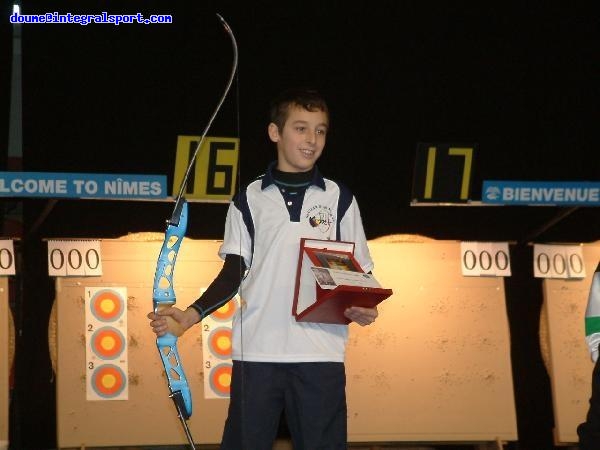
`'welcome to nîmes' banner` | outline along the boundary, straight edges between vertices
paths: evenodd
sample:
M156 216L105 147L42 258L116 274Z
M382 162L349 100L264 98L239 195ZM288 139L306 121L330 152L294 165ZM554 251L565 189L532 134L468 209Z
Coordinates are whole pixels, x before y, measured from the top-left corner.
M65 173L37 172L0 172L0 197L41 197L107 199L163 199L167 197L166 184L167 180L165 175L99 174Z

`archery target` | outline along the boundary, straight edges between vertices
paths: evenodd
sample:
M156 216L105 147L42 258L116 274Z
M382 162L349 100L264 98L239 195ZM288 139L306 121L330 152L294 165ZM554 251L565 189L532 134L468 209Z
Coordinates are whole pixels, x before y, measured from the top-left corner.
M229 397L230 393L230 389L232 372L232 363L223 363L218 365L211 370L209 380L211 391L220 397Z
M214 321L219 322L231 322L234 314L237 309L237 304L235 300L231 300L224 305L220 308L213 312L210 316Z
M237 310L239 303L239 298L236 296L226 304L202 320L202 337L205 375L204 378L204 386L205 398L228 398L230 393L231 371L232 365L231 361L232 343L232 336L231 325L234 315Z
M128 381L127 377L128 365L127 342L127 310L126 305L127 293L126 288L112 288L88 287L85 290L86 308L86 374L87 400L128 400Z
M123 391L126 385L126 378L125 374L121 368L112 364L105 364L98 367L93 371L91 379L91 389L100 397L106 399L112 399L119 396Z
M231 327L218 327L210 332L208 339L208 347L211 354L220 359L230 359L232 346L231 345Z
M111 360L119 357L125 349L126 342L122 333L117 328L107 326L99 329L94 332L91 338L91 347L94 353L100 358L104 360Z
M119 318L123 314L124 308L124 298L112 289L103 289L94 293L90 303L90 308L92 313L96 319L102 322L112 322Z

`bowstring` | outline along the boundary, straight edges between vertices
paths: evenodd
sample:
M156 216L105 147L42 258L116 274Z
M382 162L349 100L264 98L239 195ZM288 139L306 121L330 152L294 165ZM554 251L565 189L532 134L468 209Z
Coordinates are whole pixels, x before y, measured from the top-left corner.
M175 203L170 223L179 224L179 216L182 206L182 201L188 182L191 171L200 150L206 138L208 132L211 127L227 96L235 78L236 81L235 89L236 91L236 111L237 133L240 137L239 88L238 63L238 49L236 39L230 26L221 15L217 13L216 15L230 38L233 54L233 61L231 71L224 91L218 102L216 107L202 133L188 164L177 195L175 199ZM241 172L239 157L238 158L237 179L238 191L239 193ZM192 438L188 438L193 448L195 448ZM239 293L241 307L241 279ZM242 358L243 363L243 347L241 347ZM241 255L241 240L240 242L240 257ZM239 270L241 274L241 259ZM239 316L242 324L242 315Z
M244 298L242 285L245 274L242 270L244 262L242 254L242 243L243 221L240 221L239 257L239 267L240 281L238 291L239 304L240 334L240 367L241 385L240 390L241 400L240 423L242 447L241 450L246 449L245 438L245 387L244 364L244 338L243 327L244 317L243 313L244 309L243 306ZM236 93L236 112L237 132L241 148L241 128L240 101L240 77L238 68L235 87ZM240 147L239 152L237 171L237 192L240 196L242 187L241 177L242 173L241 166L241 149Z
M229 92L234 79L237 78L238 56L238 49L236 39L230 26L221 15L217 13L217 16L228 35L231 41L233 53L233 61L231 71L225 88L219 100L217 105L208 121L191 157L187 167L176 198L174 207L173 216L177 216L180 206L181 201L188 183L190 174L198 154L206 138L207 134L223 104Z
M227 32L231 40L234 54L234 59L233 68L227 86L225 93L221 99L218 108L220 108L235 79L235 92L236 130L238 138L237 190L238 194L241 192L241 161L240 154L241 138L240 99L240 81L238 62L238 49L235 37L231 28L221 15L217 15ZM239 240L239 264L238 271L240 275L240 281L238 291L240 314L240 344L241 366L241 374L242 382L240 390L241 394L241 418L242 450L245 448L245 440L243 437L245 432L244 419L245 415L244 410L244 403L245 397L243 365L244 360L243 339L243 304L242 283L244 275L242 272L243 259L242 254L242 240ZM205 132L197 146L192 159L194 159L201 147L206 134ZM189 175L191 168L191 163L186 174L186 180ZM208 124L207 130L216 115L215 113ZM179 195L182 195L184 186L182 183L182 188ZM242 230L241 231L242 224L240 224L240 237Z

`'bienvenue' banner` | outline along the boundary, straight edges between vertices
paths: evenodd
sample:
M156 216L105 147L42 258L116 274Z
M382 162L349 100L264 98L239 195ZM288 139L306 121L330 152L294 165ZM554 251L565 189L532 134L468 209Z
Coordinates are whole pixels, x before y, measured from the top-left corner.
M482 195L482 203L509 205L567 205L600 206L600 182L534 182L512 181L491 181L487 180L483 182Z

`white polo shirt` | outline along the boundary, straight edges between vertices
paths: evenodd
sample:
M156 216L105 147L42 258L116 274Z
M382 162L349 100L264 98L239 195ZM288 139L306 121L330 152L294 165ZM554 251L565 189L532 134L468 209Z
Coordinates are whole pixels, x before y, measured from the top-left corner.
M301 238L341 240L355 242L355 257L365 272L371 271L373 267L357 202L351 192L342 185L322 177L315 167L313 179L293 212L287 206L283 191L272 180L272 163L266 174L249 184L230 204L226 220L224 241L218 253L223 259L228 254L241 255L249 269L238 290L243 304L234 317L232 358L236 360L266 362L344 362L348 325L297 322L292 314L295 281Z

